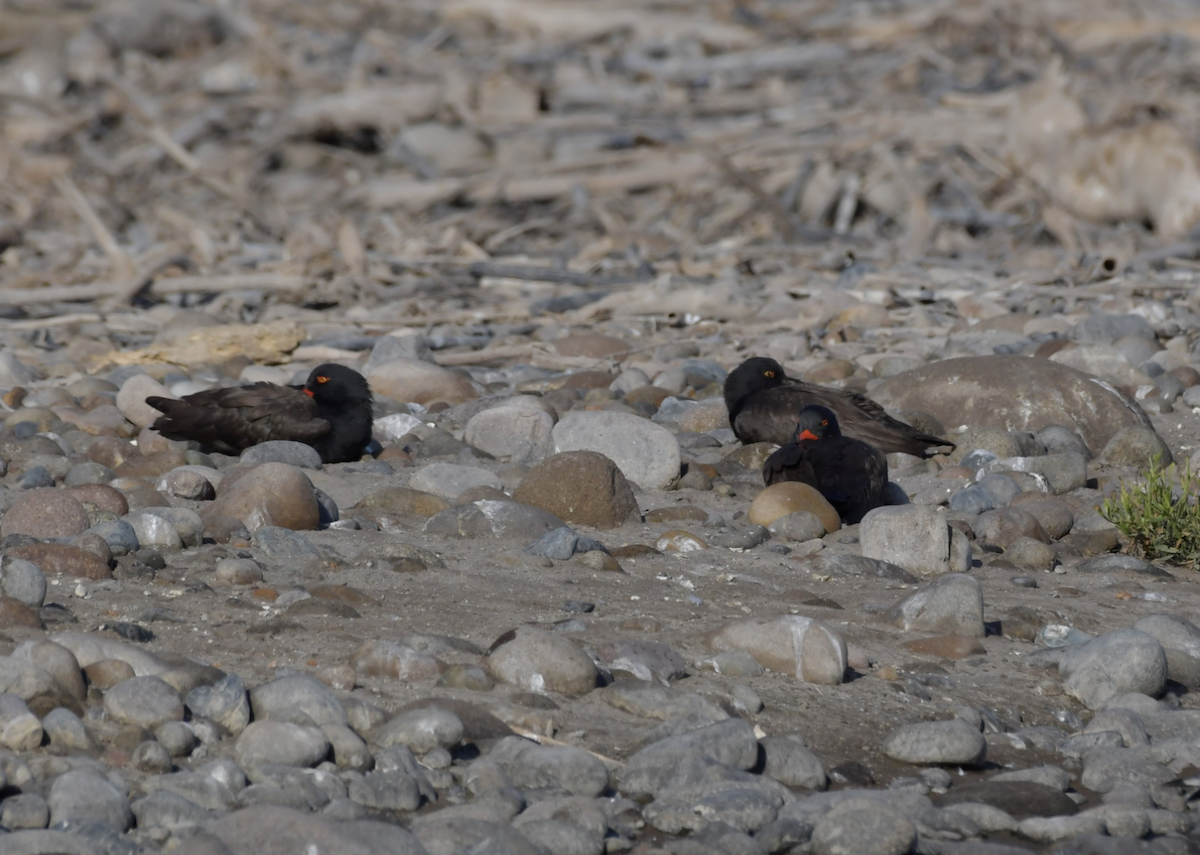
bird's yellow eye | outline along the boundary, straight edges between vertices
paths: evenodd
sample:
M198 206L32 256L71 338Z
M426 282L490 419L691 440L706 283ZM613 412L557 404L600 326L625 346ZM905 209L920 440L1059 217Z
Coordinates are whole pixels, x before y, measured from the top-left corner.
M321 384L328 382L329 378L324 375L316 377L316 381Z
M764 372L764 376L768 378L774 378L776 373L772 370L768 370Z
M828 420L824 420L821 422L822 426L828 426Z

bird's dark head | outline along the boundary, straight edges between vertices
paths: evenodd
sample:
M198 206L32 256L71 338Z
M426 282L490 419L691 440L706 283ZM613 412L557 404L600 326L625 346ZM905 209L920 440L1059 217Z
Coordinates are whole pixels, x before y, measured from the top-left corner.
M732 410L732 404L755 392L780 386L788 379L781 365L775 360L765 357L751 357L727 375L724 387L725 400Z
M304 392L320 404L327 406L347 406L371 401L371 392L365 377L353 369L334 363L325 363L313 369L304 387Z
M804 440L817 441L841 435L837 418L833 411L825 407L816 405L805 406L800 412L795 435L796 442Z

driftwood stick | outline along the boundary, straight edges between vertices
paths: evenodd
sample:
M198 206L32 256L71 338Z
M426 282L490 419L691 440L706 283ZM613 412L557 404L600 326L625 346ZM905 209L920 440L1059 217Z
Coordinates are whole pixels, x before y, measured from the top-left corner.
M600 287L640 283L652 280L656 275L652 270L640 271L625 275L600 275L549 267L529 265L512 265L488 261L472 263L469 268L470 274L478 278L489 277L499 277L569 284L590 287Z
M55 186L88 227L97 243L110 261L116 278L130 284L137 279L136 266L131 258L119 245L82 192L68 174L59 174L54 177Z
M304 277L297 275L268 273L264 274L236 274L224 276L184 276L141 281L135 293L148 283L150 291L162 294L202 292L222 292L236 290L258 290L285 291L298 289L306 283ZM81 285L53 286L41 288L0 289L0 305L24 305L60 302L74 302L108 298L128 292L129 282L100 282Z

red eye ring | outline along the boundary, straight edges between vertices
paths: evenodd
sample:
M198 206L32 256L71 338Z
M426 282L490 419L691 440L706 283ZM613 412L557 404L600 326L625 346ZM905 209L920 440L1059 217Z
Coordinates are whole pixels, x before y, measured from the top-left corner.
M764 372L764 376L768 378L774 378L776 373L772 370L768 370Z

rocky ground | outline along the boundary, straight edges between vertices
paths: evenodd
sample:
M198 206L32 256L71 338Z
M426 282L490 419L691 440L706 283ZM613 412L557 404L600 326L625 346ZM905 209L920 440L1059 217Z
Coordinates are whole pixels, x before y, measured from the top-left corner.
M0 855L504 853L916 853L955 855L1200 852L1192 799L1200 786L1200 593L1191 567L1140 558L1097 507L1160 457L1186 464L1200 447L1200 245L1192 240L1200 194L1193 18L1173 3L954 3L662 2L599 6L562 0L372 3L17 1L0 4L0 408ZM763 486L759 468L772 445L740 446L727 425L724 375L750 355L773 356L794 377L865 392L898 416L958 444L950 456L889 455L892 504L849 526L811 490ZM230 458L156 436L146 398L258 380L298 382L324 360L361 369L375 392L375 454L324 467L308 446L271 442Z

